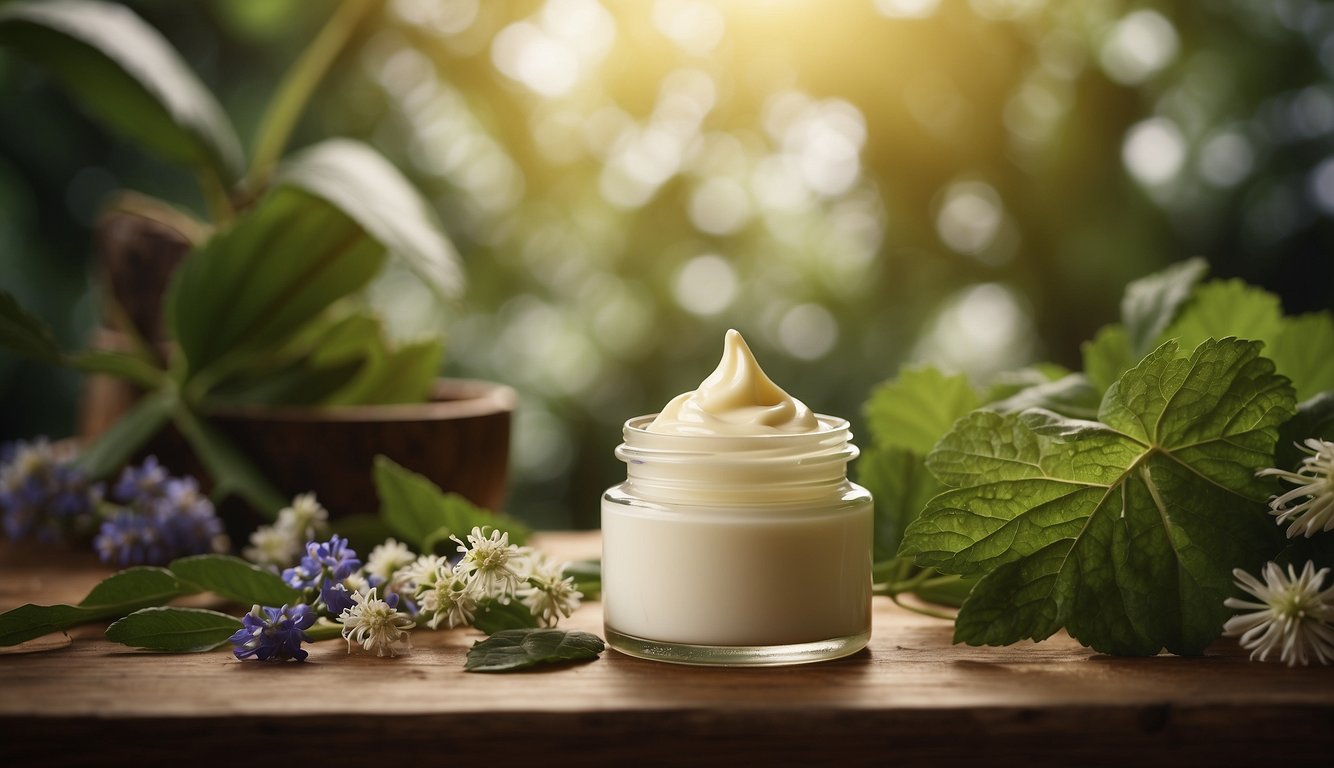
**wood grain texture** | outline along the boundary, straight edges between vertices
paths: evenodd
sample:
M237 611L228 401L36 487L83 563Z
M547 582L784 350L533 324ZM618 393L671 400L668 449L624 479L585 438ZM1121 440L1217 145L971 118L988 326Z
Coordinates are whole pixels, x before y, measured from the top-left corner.
M593 663L526 674L482 675L462 672L465 651L480 635L470 631L415 632L413 654L393 661L348 652L341 640L315 644L307 664L239 663L224 651L198 655L162 655L134 651L103 641L98 627L79 628L69 646L38 652L0 655L0 765L154 764L201 753L203 763L242 759L245 765L275 763L297 758L380 764L484 762L492 765L539 758L546 764L722 764L744 760L761 764L1102 765L1244 765L1260 763L1330 765L1334 755L1334 668L1296 669L1248 662L1232 642L1219 642L1205 658L1124 659L1098 656L1065 637L1003 649L953 646L948 623L909 613L877 598L872 645L852 658L807 666L753 669L690 668L638 660L609 651ZM0 600L8 607L38 595L51 601L77 598L101 572L84 557L67 557L68 571L11 545L0 550ZM544 534L535 544L569 559L597 554L597 534ZM599 605L583 607L567 626L601 633Z

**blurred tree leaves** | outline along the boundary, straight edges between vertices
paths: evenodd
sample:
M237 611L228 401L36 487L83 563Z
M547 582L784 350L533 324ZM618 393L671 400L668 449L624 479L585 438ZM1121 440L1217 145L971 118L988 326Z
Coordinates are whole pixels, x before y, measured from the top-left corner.
M53 74L84 106L110 127L171 161L214 176L220 188L238 179L243 161L240 144L221 106L170 44L157 31L123 6L89 0L44 0L40 2L13 2L0 7L0 46L12 48Z

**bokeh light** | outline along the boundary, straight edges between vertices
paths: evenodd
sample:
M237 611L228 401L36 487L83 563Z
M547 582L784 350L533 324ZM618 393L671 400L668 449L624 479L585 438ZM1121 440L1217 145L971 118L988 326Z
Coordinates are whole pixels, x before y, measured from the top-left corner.
M773 378L818 409L857 420L869 389L908 362L933 362L984 382L996 373L1046 357L1077 368L1080 342L1113 317L1125 281L1188 255L1204 254L1221 276L1240 276L1280 293L1290 313L1328 307L1334 292L1334 14L1314 0L1265 3L1011 0L643 0L387 0L384 12L363 26L301 122L295 146L338 134L366 139L408 173L437 210L466 262L471 288L460 306L438 306L403 273L387 273L368 292L398 338L445 329L447 374L500 380L518 388L511 511L542 526L594 525L599 492L623 472L611 455L624 419L654 410L711 371L727 327L741 328ZM168 168L100 131L31 67L0 55L0 269L5 287L54 325L61 342L73 348L96 322L88 256L98 210L112 190L126 186L202 211L190 174ZM176 43L225 105L243 137L251 136L274 84L325 19L332 2L135 2L129 4ZM0 356L0 384L10 401L34 403L0 422L6 434L69 431L78 382Z

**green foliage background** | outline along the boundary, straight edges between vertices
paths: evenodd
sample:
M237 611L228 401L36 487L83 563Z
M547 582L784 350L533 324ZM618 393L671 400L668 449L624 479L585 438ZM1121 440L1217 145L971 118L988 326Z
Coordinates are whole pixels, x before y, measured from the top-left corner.
M471 284L466 300L447 320L446 372L510 382L521 391L511 512L538 525L593 525L600 491L624 473L611 454L624 418L651 411L710 371L726 327L742 329L775 379L820 411L848 416L862 428L861 404L873 387L911 360L961 367L975 380L1043 358L1080 369L1080 343L1113 318L1126 281L1191 255L1204 254L1216 277L1238 277L1278 294L1288 315L1334 305L1334 165L1334 12L1312 0L1163 2L998 0L944 1L923 18L888 18L903 2L700 3L708 34L669 36L676 3L395 0L354 42L300 126L296 147L335 134L365 139L390 156L432 198L466 262ZM108 192L126 186L203 210L191 177L109 137L28 64L0 54L0 283L52 325L64 348L77 348L96 320L90 291L91 227ZM243 139L249 139L276 81L332 8L331 0L219 0L197 3L138 0L129 5L166 34L223 102ZM0 439L74 430L77 377L4 355L0 362ZM573 52L578 77L564 91L544 94L506 70L501 42L535 32ZM1174 52L1146 71L1117 58L1118 34L1143 42L1144 19L1159 35L1169 23ZM1147 180L1127 170L1127 146L1156 147L1157 168L1176 172ZM713 302L690 303L701 289Z

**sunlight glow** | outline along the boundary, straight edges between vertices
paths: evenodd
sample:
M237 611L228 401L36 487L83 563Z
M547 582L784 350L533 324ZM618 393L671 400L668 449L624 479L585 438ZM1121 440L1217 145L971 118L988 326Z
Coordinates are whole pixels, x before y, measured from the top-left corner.
M1172 23L1158 12L1146 9L1132 12L1118 22L1107 35L1100 53L1100 63L1109 76L1118 83L1133 85L1144 82L1171 64L1176 57L1179 47L1178 35Z
M1183 135L1175 122L1165 117L1152 117L1134 125L1127 133L1122 150L1122 156L1125 166L1136 179L1148 186L1160 186L1172 181L1176 178L1186 159L1187 146Z
M737 294L738 282L735 271L729 262L714 254L705 254L696 257L685 263L677 274L673 289L673 296L683 308L694 314L704 316L716 315L729 307Z

